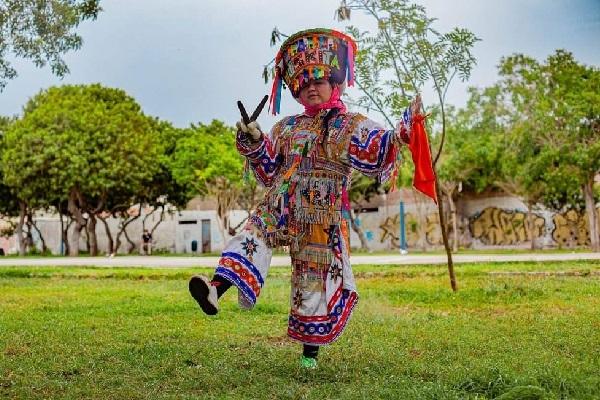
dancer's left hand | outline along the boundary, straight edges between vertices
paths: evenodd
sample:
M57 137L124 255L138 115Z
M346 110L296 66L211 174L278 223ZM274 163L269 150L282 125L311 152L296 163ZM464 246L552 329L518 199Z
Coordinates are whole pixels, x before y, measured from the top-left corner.
M416 94L418 95L412 100L410 107L411 114L414 115L418 113L422 113L422 107L423 107L421 98L420 94Z

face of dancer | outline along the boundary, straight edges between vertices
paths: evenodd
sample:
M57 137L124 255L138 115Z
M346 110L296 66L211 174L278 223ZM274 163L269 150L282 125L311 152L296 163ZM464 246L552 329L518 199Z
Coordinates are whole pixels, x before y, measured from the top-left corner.
M315 80L311 80L300 90L299 97L303 105L316 106L325 103L330 99L332 92L333 88L329 81L325 79L319 79Z

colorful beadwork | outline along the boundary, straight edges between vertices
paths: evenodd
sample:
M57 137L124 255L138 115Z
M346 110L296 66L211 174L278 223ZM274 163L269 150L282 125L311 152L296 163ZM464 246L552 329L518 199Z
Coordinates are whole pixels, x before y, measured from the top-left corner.
M288 336L303 343L323 345L330 343L340 335L350 316L358 298L349 259L348 229L350 176L353 169L384 182L393 177L399 163L399 146L410 138L410 114L407 121L402 121L395 130L387 130L359 114L342 112L329 121L327 137L322 134L325 110L314 116L303 114L284 118L259 142L252 144L239 135L237 146L241 154L247 157L250 166L258 180L269 190L250 218L250 224L256 228L257 241L239 238L239 244L232 245L247 260L252 260L250 253L259 245L269 247L288 246L292 260L292 282ZM229 279L240 287L241 303L253 305L258 295L255 287L251 287L240 277ZM304 51L321 42L319 38L302 46L292 47L291 55ZM269 266L263 259L256 265L264 277ZM242 271L229 268L227 273L238 274Z
M347 82L348 86L354 86L354 59L357 49L356 43L350 36L331 29L313 29L295 33L283 43L275 59L274 68L274 79L271 94L271 111L275 116L280 110L281 95L283 82L289 87L293 95L297 98L299 90L311 79L329 79L336 83Z
M408 109L394 130L388 130L359 114L348 112L338 96L339 87L346 83L352 85L354 78L354 58L357 48L352 38L339 32L325 29L315 29L294 34L284 42L275 60L275 77L271 94L271 110L276 114L279 110L283 81L296 97L302 86L312 79L328 79L333 85L332 100L313 109L306 106L305 113L284 118L275 125L270 133L255 140L240 131L237 137L237 149L246 159L258 181L268 189L264 199L250 216L245 231L233 237L227 245L216 274L226 278L239 288L238 299L241 307L250 308L255 305L268 272L273 248L284 245L289 251L292 263L292 278L288 335L293 339L307 344L326 345L339 337L359 300L349 258L349 230L351 172L356 170L381 182L395 181L400 161L400 146L408 144L416 164L430 168L428 172L421 168L418 181L431 193L433 189L430 154L422 116L412 116Z

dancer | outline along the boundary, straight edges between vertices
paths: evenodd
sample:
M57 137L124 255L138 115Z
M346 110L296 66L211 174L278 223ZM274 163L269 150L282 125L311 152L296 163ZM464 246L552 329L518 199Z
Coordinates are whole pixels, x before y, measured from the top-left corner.
M212 279L202 276L193 276L189 283L190 293L207 315L218 313L218 300L232 285L237 287L239 304L244 308L253 308L267 279L273 247L289 246L292 271L288 336L303 344L301 367L316 368L319 346L330 344L342 333L358 300L357 290L349 260L349 204L350 177L353 169L384 182L395 179L400 160L399 146L407 144L411 150L416 169L414 186L435 200L434 178L419 97L414 100L394 129L389 131L360 114L348 112L341 96L346 86L354 83L354 56L357 49L354 40L343 33L326 29L313 29L296 33L284 42L275 60L275 76L271 97L272 114L279 113L283 81L290 90L294 98L305 107L302 114L285 117L274 126L269 135L264 134L257 122L244 118L238 123L237 148L247 161L259 182L269 189L264 199L256 208L242 232L231 239L226 246Z

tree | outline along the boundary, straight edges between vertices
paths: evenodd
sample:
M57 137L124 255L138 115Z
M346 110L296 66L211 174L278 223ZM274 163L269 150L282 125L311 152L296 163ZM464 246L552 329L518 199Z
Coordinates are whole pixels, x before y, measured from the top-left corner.
M3 174L0 169L0 216L7 219L6 220L9 224L9 228L2 231L1 236L12 236L19 227L13 223L13 218L18 217L20 210L20 205L19 200L15 195L9 186L5 185ZM12 118L4 117L0 117L0 141L3 141L6 132L15 119ZM20 246L22 246L22 251L25 255L24 241L19 241ZM3 144L0 148L0 159L4 150ZM19 231L19 238L22 238L22 231Z
M17 77L17 72L12 66L8 59L12 57L31 59L38 68L49 64L53 73L61 78L70 71L61 56L66 52L79 49L82 44L82 38L73 31L83 20L96 19L100 11L99 0L56 0L50 1L28 0L5 0L0 3L0 30L1 34L0 47L0 91L4 88L9 80Z
M579 197L584 198L590 229L591 248L595 251L600 251L599 221L594 194L594 177L600 173L600 72L598 68L579 64L568 51L558 50L543 63L520 54L504 58L500 66L503 87L510 96L510 105L514 111L513 128L524 140L528 140L527 146L535 152L525 171L533 181L530 187L543 185L545 189L540 197L546 205L557 206L574 205Z
M15 123L8 129L5 139L5 148L2 158L2 169L6 182L20 200L27 202L35 201L50 205L54 205L66 201L68 212L75 221L70 248L70 255L78 255L80 232L92 221L90 233L91 253L97 254L97 245L95 237L95 216L105 208L109 198L115 193L139 193L154 175L158 167L155 161L158 155L154 126L149 118L143 114L138 104L122 90L102 87L98 84L90 85L69 85L54 87L41 92L30 100L25 107L23 118Z
M434 157L434 169L441 155L446 135L446 93L456 75L463 81L468 79L476 60L470 51L478 38L468 30L459 28L443 34L434 29L433 24L435 20L428 17L424 7L413 4L406 0L343 0L336 13L338 19L343 20L350 18L350 10L359 10L372 17L377 23L378 28L376 32L361 31L356 27L349 27L347 31L358 40L360 48L356 59L356 84L363 94L357 102L364 107L379 112L390 126L394 126L394 121L400 118L403 110L408 106L410 99L415 97L427 82L431 82L437 98L441 121L441 136L438 149ZM451 253L448 243L441 190L438 182L438 209L443 237L448 259L448 265L452 289L457 289L453 268Z
M22 122L19 120L13 120L8 123L5 121L3 128L1 152L2 162L1 170L2 182L0 189L3 199L2 215L9 217L17 217L18 219L14 230L17 236L18 247L20 255L25 255L33 243L32 238L33 221L32 220L33 210L41 208L46 208L49 206L48 199L50 188L47 181L30 181L27 186L14 186L11 181L12 177L17 171L13 169L18 167L11 164L9 159L12 150L9 143L13 131L17 125ZM37 196L32 193L43 193L45 196ZM30 165L34 165L36 160L29 160Z
M235 130L214 119L210 125L199 124L190 126L186 133L177 143L172 162L172 172L177 183L193 194L215 198L217 202L217 215L223 240L229 231L229 213L235 205L241 192L243 181L244 162L237 152L235 142Z
M438 171L438 182L449 204L453 237L453 251L458 250L458 229L457 214L455 198L462 192L478 192L495 187L499 172L498 165L503 153L505 123L501 92L497 86L481 89L469 88L470 97L465 107L459 110L449 109L449 126L445 152L440 156ZM439 137L433 139L435 145Z
M241 192L237 200L237 203L248 215L238 223L238 225L230 229L231 233L236 232L241 228L248 219L260 200L264 198L266 191L267 191L265 187L258 183L253 175L248 173L244 180L241 188Z
M146 223L149 216L160 209L160 215L158 219L149 229L152 235L158 227L164 220L167 213L171 213L180 208L184 208L193 195L186 189L184 185L179 184L174 177L172 167L178 140L182 138L184 134L184 130L173 127L170 123L163 121L156 120L155 122L159 146L159 156L157 160L158 167L150 182L142 188L142 190L138 196L138 202L150 208L150 212L146 214L142 220L142 229L146 229Z

